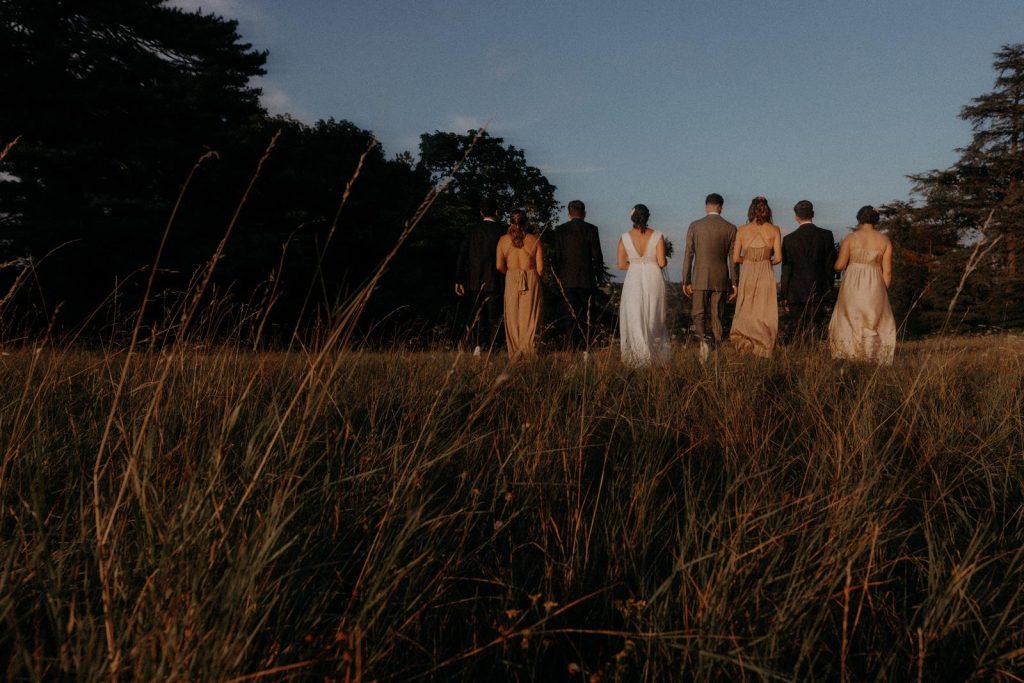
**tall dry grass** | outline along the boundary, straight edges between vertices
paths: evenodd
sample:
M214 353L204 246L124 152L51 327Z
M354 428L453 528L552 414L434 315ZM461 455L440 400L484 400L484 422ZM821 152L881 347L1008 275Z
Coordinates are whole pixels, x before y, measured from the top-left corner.
M388 262L435 200L443 185L428 195L378 272L312 341L289 353L256 352L266 307L240 313L210 305L209 282L235 221L186 296L155 325L128 313L128 345L93 351L47 339L0 356L0 662L8 679L157 680L691 680L754 679L1019 680L1024 660L1024 343L1012 336L971 343L948 338L903 346L893 368L832 363L822 349L783 350L769 363L724 353L702 367L692 349L677 348L670 367L636 373L623 367L611 348L583 357L554 354L510 365L503 356L478 361L455 353L365 353L352 344L353 323ZM236 319L237 343L212 346L204 341ZM272 140L240 200L236 219L275 144Z
M1024 389L1024 343L1009 336L978 345L941 340L905 346L891 369L832 363L821 350L785 351L768 364L724 353L705 368L684 348L665 371L630 372L607 350L591 358L558 354L509 366L501 356L482 362L454 354L332 352L327 373L318 354L253 353L230 347L173 354L157 350L99 353L68 348L18 352L0 359L0 437L3 531L0 549L0 645L7 678L240 680L325 677L343 680L570 680L763 679L1016 680L1024 663ZM111 424L97 481L93 464L108 420Z

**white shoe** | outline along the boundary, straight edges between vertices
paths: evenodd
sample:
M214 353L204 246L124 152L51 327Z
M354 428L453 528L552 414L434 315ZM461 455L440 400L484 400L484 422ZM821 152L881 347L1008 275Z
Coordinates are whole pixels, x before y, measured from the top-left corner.
M481 355L481 350L482 352L481 345L480 347L479 345L474 348L473 353L473 357L480 357Z
M710 347L707 341L702 339L699 346L699 357L702 364L707 362L710 352Z

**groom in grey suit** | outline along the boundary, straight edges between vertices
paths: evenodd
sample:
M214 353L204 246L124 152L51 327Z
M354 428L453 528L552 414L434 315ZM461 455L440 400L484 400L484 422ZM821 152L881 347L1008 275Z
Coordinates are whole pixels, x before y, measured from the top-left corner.
M724 201L721 195L713 193L706 196L705 207L706 216L690 224L687 234L683 266L683 289L686 296L692 298L692 315L695 333L701 341L702 358L707 352L709 338L706 331L707 317L709 312L714 344L720 343L724 337L722 322L727 294L736 292L735 266L732 261L731 253L738 228L720 216Z

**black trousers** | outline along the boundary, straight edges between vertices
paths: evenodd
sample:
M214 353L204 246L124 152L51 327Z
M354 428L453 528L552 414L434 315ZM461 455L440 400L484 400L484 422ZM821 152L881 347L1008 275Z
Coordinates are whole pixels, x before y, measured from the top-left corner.
M503 313L503 291L489 291L481 289L474 292L467 292L471 298L468 338L473 346L480 346L485 349L502 347L503 336L502 331Z
M593 295L593 290L589 288L565 288L564 291L567 307L564 323L564 342L569 349L587 349L592 338L591 330L595 323L592 319L593 311L592 305Z
M789 322L789 344L809 344L822 340L827 324L828 307L823 300L812 300L805 302L791 302L787 304L789 310L788 314Z

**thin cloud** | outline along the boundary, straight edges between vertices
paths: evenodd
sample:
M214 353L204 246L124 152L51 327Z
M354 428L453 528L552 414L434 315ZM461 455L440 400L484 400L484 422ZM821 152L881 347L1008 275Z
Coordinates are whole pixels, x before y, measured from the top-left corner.
M252 86L258 87L263 91L260 100L269 113L277 115L289 115L293 118L306 123L311 122L314 118L295 104L291 97L284 89L265 78L256 78L251 81Z

